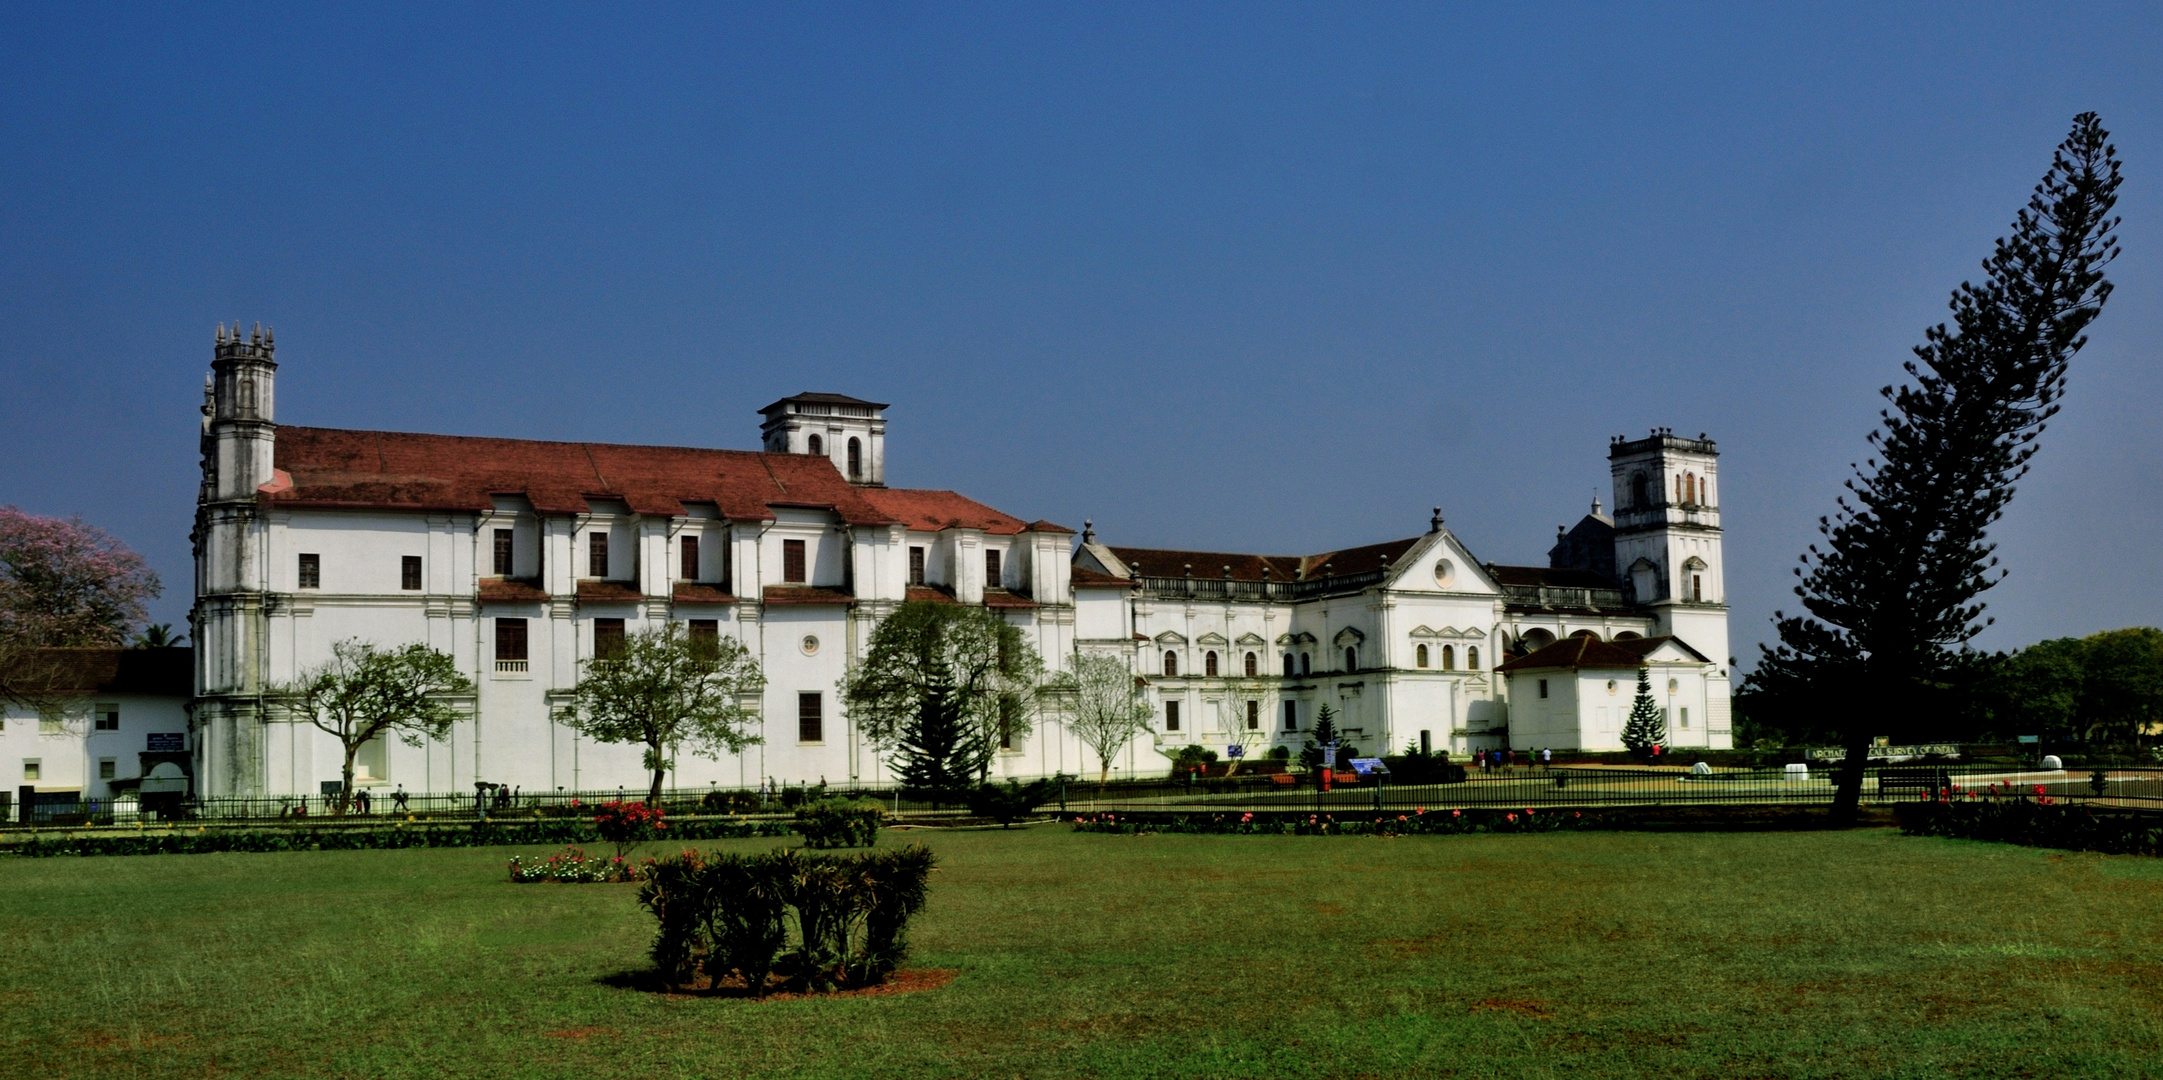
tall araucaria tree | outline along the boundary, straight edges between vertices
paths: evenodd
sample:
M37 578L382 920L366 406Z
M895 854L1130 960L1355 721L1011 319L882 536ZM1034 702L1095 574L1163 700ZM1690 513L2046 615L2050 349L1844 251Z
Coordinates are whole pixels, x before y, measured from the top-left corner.
M957 783L973 770L975 783L984 781L998 748L1030 733L1032 707L1042 676L1042 661L1021 630L981 606L910 600L885 618L873 633L865 655L839 686L851 719L868 740L893 756L898 773L925 777L933 785Z
M452 657L418 642L387 650L357 639L333 643L331 659L273 695L283 706L341 742L343 789L336 808L343 815L353 793L356 756L373 739L396 737L411 747L419 747L425 739L440 740L449 733L457 714L448 697L473 691L473 683L459 671Z
M1856 468L1835 513L1819 523L1826 546L1812 545L1796 571L1804 614L1775 613L1780 644L1766 648L1749 691L1798 699L1840 714L1846 757L1836 791L1834 816L1851 821L1857 812L1870 737L1898 732L1904 718L1923 708L1963 647L1987 625L1978 596L2004 578L1986 530L2001 517L2038 448L2037 439L2060 405L2068 366L2111 291L2103 270L2117 254L2115 205L2121 166L2095 113L2083 113L2055 152L2050 169L1983 266L1985 277L1953 291L1951 325L1932 326L1905 369L1912 382L1880 391L1890 404L1869 440L1875 455Z
M752 731L757 712L742 703L761 692L766 682L758 662L738 639L726 636L692 636L681 622L665 622L628 635L611 653L588 659L561 719L585 736L600 742L643 745L643 765L651 774L647 803L658 804L665 776L674 766L672 751L686 743L702 754L736 753L761 741Z
M1649 757L1653 747L1663 744L1667 737L1665 719L1653 697L1648 667L1641 665L1638 669L1633 703L1621 733L1621 739L1627 749L1641 758Z

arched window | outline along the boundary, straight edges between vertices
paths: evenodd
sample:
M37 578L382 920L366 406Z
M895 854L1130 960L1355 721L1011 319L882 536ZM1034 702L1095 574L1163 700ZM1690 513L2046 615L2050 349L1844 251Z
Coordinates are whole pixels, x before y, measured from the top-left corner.
M1454 646L1444 645L1442 649L1442 669L1447 670L1455 670L1456 662Z
M847 444L847 465L848 475L851 480L861 479L862 475L861 444L859 438L851 437Z
M1218 654L1212 650L1205 653L1205 668L1204 675L1208 677L1215 677L1219 674L1218 665Z
M1303 651L1300 655L1300 674L1303 675L1311 674L1310 654Z
M1358 671L1358 655L1356 646L1350 646L1345 649L1345 671L1350 672Z
M1416 666L1423 669L1429 667L1429 652L1428 648L1425 644L1421 644L1416 647L1415 656L1415 660Z
M1178 673L1178 660L1176 651L1168 650L1163 655L1163 673L1165 677L1176 677Z
M1247 652L1244 659L1244 674L1250 678L1258 676L1258 657L1256 653Z
M1477 646L1468 646L1466 663L1469 670L1480 671L1479 650Z
M822 455L824 452L822 439L819 435L813 434L808 437L807 445L809 454L816 455Z
M1295 662L1292 654L1286 653L1283 657L1283 662L1284 676L1291 677L1295 675Z

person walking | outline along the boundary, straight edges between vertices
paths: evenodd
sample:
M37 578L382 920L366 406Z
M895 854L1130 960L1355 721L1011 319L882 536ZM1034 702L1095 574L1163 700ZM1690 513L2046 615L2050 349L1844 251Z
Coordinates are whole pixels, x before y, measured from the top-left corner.
M1547 768L1551 768L1552 760L1552 753L1551 748L1543 748L1541 751L1541 761L1543 769Z
M393 793L394 809L403 812L408 810L408 795L404 791L401 783Z

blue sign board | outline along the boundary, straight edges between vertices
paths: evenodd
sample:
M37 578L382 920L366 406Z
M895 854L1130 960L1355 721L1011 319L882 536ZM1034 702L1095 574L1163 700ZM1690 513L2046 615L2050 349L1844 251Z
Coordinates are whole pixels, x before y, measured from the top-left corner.
M182 752L186 750L184 733L148 733L146 752Z
M1380 758L1352 758L1350 763L1355 772L1362 777L1368 777L1378 775L1388 775L1389 771Z

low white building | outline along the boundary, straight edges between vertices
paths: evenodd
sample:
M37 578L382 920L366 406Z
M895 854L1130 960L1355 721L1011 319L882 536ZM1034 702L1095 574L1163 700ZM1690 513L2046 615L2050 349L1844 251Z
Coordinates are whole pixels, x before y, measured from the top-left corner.
M742 640L766 672L756 746L718 761L681 755L671 786L885 782L889 770L840 709L836 688L884 615L910 599L987 605L1024 630L1054 668L1082 649L1118 653L1149 681L1158 721L1117 763L1121 774L1160 775L1179 746L1297 744L1327 703L1350 741L1376 753L1420 740L1453 751L1515 743L1512 681L1497 665L1565 637L1682 636L1704 657L1726 655L1713 443L1663 434L1610 447L1619 515L1592 514L1558 541L1547 568L1482 565L1435 517L1419 537L1304 557L1123 548L994 509L953 492L885 486L886 405L833 394L798 394L762 409L762 452L283 427L276 423L272 339L219 335L203 411L203 478L194 533L196 677L191 746L198 795L312 795L340 774L337 742L267 706L270 691L323 661L334 641L424 642L453 656L476 684L450 737L413 749L393 740L363 750L360 783L447 792L490 781L532 790L643 788L639 748L594 744L555 719L584 661L617 637L662 619ZM1001 752L1002 776L1086 771L1097 764L1052 714ZM1707 667L1703 719L1711 746L1726 738L1725 663Z
M23 810L41 803L71 807L88 801L104 804L132 793L143 777L161 762L190 767L188 709L193 687L191 650L186 648L80 648L40 650L30 657L37 692L32 702L9 702L0 712L0 764L14 773L14 782L2 793L10 812L0 817L21 821Z

